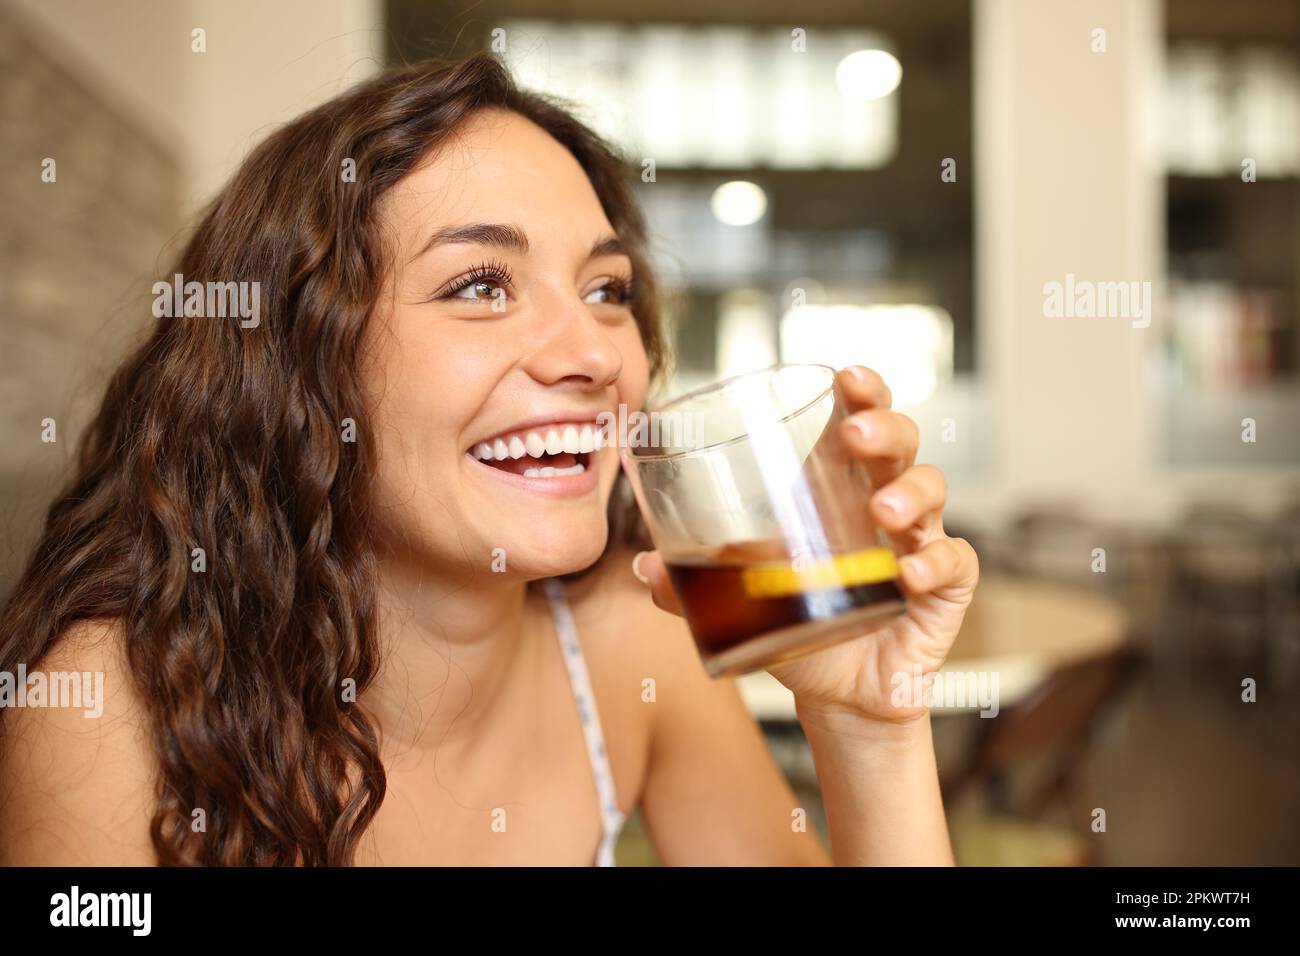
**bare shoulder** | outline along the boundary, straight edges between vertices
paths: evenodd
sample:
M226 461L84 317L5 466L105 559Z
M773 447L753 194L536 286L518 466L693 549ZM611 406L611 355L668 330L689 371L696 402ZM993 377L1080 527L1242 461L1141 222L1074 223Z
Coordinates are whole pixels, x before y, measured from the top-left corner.
M633 574L631 568L634 550L620 549L609 553L585 579L570 585L569 593L579 631L590 635L589 645L597 656L619 661L625 666L649 675L651 671L683 677L695 676L707 680L687 625L681 617L664 611L655 605L648 590Z
M683 721L718 706L736 709L741 705L733 680L714 680L706 673L685 619L661 609L653 602L648 588L635 578L631 570L633 550L612 551L576 590L573 600L575 620L581 633L585 630L584 648L605 670L627 685L634 684L640 700L657 704L653 709L659 728L667 727L667 714L680 715Z
M602 567L591 573L572 602L580 631L588 620L584 647L627 693L613 695L617 705L630 698L640 702L644 772L637 791L642 815L660 861L668 865L804 865L828 861L816 838L790 828L790 814L798 802L772 759L760 728L744 704L733 678L711 678L704 668L685 620L656 607L646 587L631 574L632 552L608 554Z
M13 700L0 713L0 865L152 865L154 857L148 831L154 803L155 764L142 705L127 668L121 628L112 622L79 622L58 638L48 653L23 674L8 675Z

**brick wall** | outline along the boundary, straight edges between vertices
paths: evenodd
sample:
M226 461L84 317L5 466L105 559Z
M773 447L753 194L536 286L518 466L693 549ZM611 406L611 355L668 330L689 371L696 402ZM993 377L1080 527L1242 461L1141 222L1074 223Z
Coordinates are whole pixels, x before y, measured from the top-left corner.
M175 149L155 140L142 121L66 67L55 40L0 5L0 129L4 130L0 159L0 594L6 594L38 531L48 500L66 471L79 432L95 408L109 372L149 321L150 284L165 273L180 229L180 163ZM42 419L55 419L57 442L41 442ZM55 182L42 182L42 162L55 159Z

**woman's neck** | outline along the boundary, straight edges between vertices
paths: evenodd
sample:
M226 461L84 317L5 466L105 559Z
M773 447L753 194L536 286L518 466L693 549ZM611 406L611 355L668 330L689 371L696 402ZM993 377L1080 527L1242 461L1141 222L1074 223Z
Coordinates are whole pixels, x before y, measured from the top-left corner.
M407 564L388 562L381 566L378 594L380 665L376 679L365 692L364 703L379 724L384 749L436 748L453 751L481 738L490 718L499 713L501 702L519 668L534 660L536 621L529 619L527 584L485 572L453 578Z

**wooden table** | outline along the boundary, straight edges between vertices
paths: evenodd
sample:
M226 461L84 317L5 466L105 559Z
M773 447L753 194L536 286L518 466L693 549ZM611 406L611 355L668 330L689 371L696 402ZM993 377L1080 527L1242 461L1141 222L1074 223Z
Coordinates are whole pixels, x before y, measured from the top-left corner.
M1106 653L1123 643L1127 630L1126 616L1115 602L1098 594L1058 584L990 575L982 579L962 627L940 675L943 680L962 674L996 675L999 707L1007 707L1024 698L1059 667ZM739 678L736 684L755 719L770 721L796 721L793 695L765 670ZM935 714L978 712L979 706L951 707L935 707Z

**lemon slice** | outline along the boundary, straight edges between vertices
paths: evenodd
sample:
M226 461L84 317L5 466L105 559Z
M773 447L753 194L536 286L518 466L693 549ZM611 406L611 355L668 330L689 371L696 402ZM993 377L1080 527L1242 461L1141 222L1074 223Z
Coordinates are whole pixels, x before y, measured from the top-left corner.
M824 559L804 561L798 569L790 562L759 564L745 568L742 573L742 585L747 597L780 597L811 590L878 583L898 578L899 574L897 559L893 551L886 547L875 547Z

